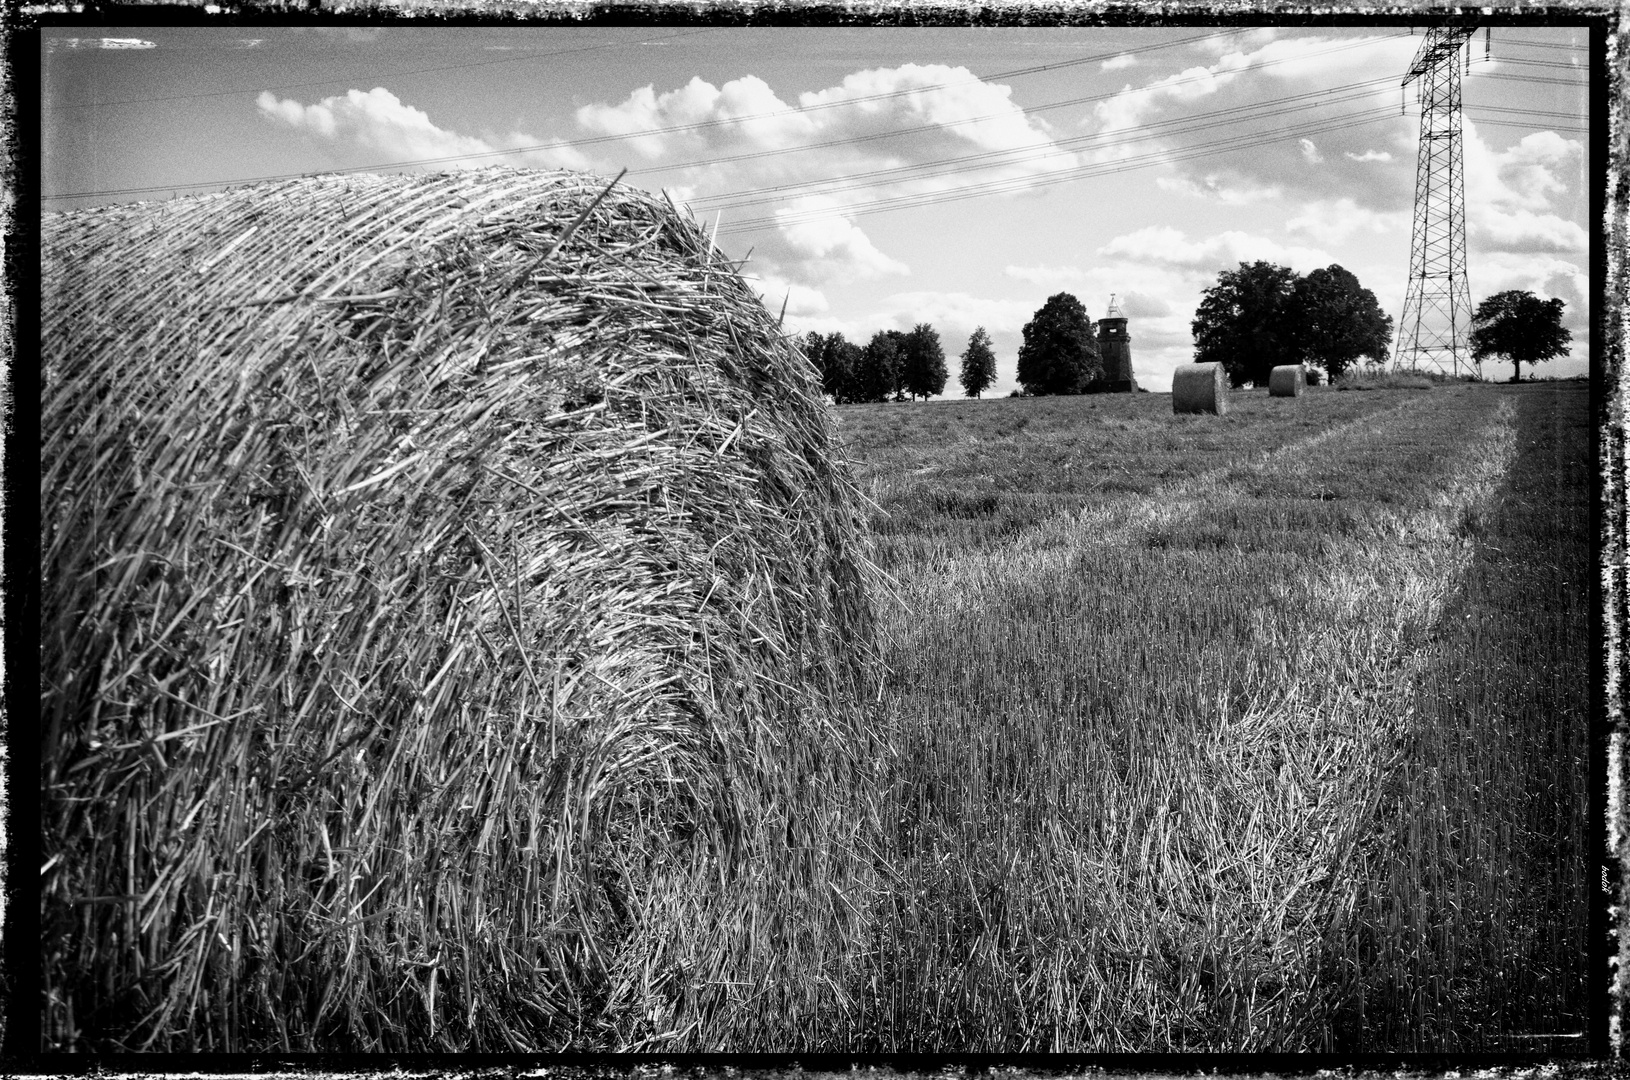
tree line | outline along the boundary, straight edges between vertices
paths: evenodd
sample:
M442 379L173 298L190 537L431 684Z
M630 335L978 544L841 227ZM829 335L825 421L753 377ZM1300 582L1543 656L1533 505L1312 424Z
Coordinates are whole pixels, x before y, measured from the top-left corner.
M1389 353L1393 320L1382 312L1372 291L1361 286L1356 276L1337 264L1304 275L1275 264L1259 260L1219 274L1218 283L1205 291L1191 325L1195 343L1195 362L1220 362L1234 387L1266 385L1274 366L1294 363L1321 369L1334 381L1363 357L1384 363ZM1568 353L1569 332L1561 326L1563 300L1543 300L1523 290L1507 290L1485 299L1473 313L1469 341L1476 361L1499 355L1514 363L1514 380L1520 377L1520 364L1542 362Z
M840 331L825 335L810 331L799 342L821 379L822 390L838 404L878 402L932 397L943 392L950 375L937 330L923 322L909 331L879 330L864 347L848 341ZM1026 395L1090 393L1101 387L1104 373L1097 343L1096 326L1079 300L1067 292L1051 296L1023 328L1018 360L1018 381ZM989 335L982 326L975 328L961 357L959 381L966 396L977 398L996 381L996 365Z
M1234 386L1266 386L1274 366L1297 364L1320 370L1333 381L1365 357L1384 363L1389 353L1393 322L1353 273L1336 264L1301 275L1288 268L1261 260L1219 273L1217 284L1205 290L1191 325L1197 362L1219 362ZM863 346L847 341L842 333L807 333L799 343L821 377L822 390L838 404L925 399L943 393L950 374L937 330L921 322L910 331L880 330ZM1049 297L1023 328L1016 378L1025 396L1092 393L1106 388L1095 323L1077 298L1065 291ZM1502 354L1519 366L1566 354L1567 331L1561 328L1562 300L1541 301L1529 293L1506 291L1484 301L1474 315L1471 339L1476 359ZM967 397L978 397L995 382L996 370L989 334L978 326L961 356L959 380Z
M1205 290L1191 326L1195 344L1195 363L1220 362L1234 387L1267 385L1273 366L1298 364L1320 369L1334 381L1364 356L1384 362L1389 351L1393 319L1381 311L1373 291L1361 286L1355 275L1337 264L1301 275L1288 268L1261 260L1221 272L1217 284Z
M848 341L840 331L825 335L810 331L799 341L805 354L819 374L823 391L837 404L846 404L925 399L942 393L950 376L938 332L928 323L918 323L911 331L879 330L864 347ZM988 334L979 326L971 336L962 357L960 381L967 396L977 397L995 381L995 360Z

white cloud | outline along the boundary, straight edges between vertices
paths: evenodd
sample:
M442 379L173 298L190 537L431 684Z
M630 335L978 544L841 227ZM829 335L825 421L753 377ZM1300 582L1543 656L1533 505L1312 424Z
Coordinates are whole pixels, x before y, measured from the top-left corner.
M1543 298L1560 297L1566 301L1565 320L1574 319L1580 327L1585 326L1589 309L1590 285L1588 273L1577 262L1553 256L1500 253L1485 254L1468 271L1474 297L1480 299L1508 289L1528 290Z
M397 161L438 159L437 164L452 167L465 167L495 163L490 152L511 147L538 145L541 140L519 133L494 141L454 133L437 126L424 111L406 104L386 88L378 87L366 92L354 89L307 106L263 91L255 102L265 118L328 140L365 148ZM581 168L587 161L580 152L558 144L503 158L506 163L548 167Z
M808 285L910 272L904 263L876 246L848 212L858 204L877 199L922 197L990 182L1016 195L1080 160L1058 149L1048 126L1013 103L1010 87L983 82L963 67L909 64L853 72L835 86L799 94L794 104L783 100L761 79L751 75L716 86L699 78L663 94L647 85L618 103L585 105L575 113L579 124L592 135L661 130L630 141L651 167L669 170L664 183L706 219L719 207L727 208L726 221L759 218L776 222L776 233L755 235L755 259L768 273ZM972 154L987 155L977 167L948 170L935 163ZM784 152L819 143L820 155ZM864 183L845 182L859 174Z
M764 256L778 265L788 263L800 266L805 277L820 281L833 280L842 277L876 278L881 276L909 274L909 266L879 251L861 229L831 206L825 216L810 218L806 216L813 209L807 202L801 202L777 211L777 217L794 219L782 227L780 244L770 246Z
M1114 137L1114 146L1099 150L1103 159L1145 155L1159 148L1176 153L1222 136L1251 138L1248 151L1172 160L1172 175L1160 179L1172 190L1236 206L1256 198L1303 194L1318 197L1332 190L1353 190L1357 199L1376 208L1389 208L1413 195L1413 171L1394 162L1392 154L1413 149L1414 123L1396 115L1396 83L1372 86L1375 70L1406 67L1415 46L1407 36L1326 38L1312 33L1299 36L1226 40L1210 62L1140 87L1133 86L1095 107L1095 131ZM1296 132L1297 125L1334 122L1318 131ZM1283 110L1263 106L1283 101Z
M785 279L775 275L755 272L749 269L743 271L743 278L759 295L765 306L770 312L781 313L785 303L784 328L789 332L804 332L818 327L806 324L830 311L830 303L823 292Z
M780 100L761 78L746 76L717 87L697 76L683 87L657 95L652 85L637 89L616 106L597 103L582 106L575 115L581 129L593 135L626 135L643 131L657 132L624 141L651 162L675 151L713 151L725 146L738 149L744 144L756 149L780 149L811 133L813 125L792 106Z
M1262 260L1297 268L1314 268L1330 263L1330 257L1323 250L1282 244L1267 237L1230 230L1199 241L1190 241L1183 232L1168 226L1151 226L1114 238L1099 249L1099 253L1211 271L1233 269L1238 263Z
M1159 176L1155 178L1155 185L1162 190L1229 206L1240 206L1266 202L1277 202L1284 199L1284 190L1277 184L1253 186L1229 182L1218 175L1212 174L1196 178L1185 176Z
M1506 252L1531 253L1582 253L1588 245L1588 235L1578 223L1564 219L1554 214L1536 214L1527 210L1516 210L1503 213L1473 213L1468 228L1468 236L1484 246Z
M1350 196L1335 199L1311 201L1301 204L1299 212L1285 220L1285 228L1290 231L1302 233L1323 244L1340 245L1358 232L1379 235L1402 233L1405 241L1412 221L1412 215L1408 210L1380 211L1360 206Z
M1519 210L1543 212L1553 209L1555 198L1570 191L1569 180L1582 180L1583 145L1550 131L1532 133L1505 151L1493 151L1469 121L1463 136L1467 205L1470 210L1484 208L1501 214Z
M919 323L928 322L938 330L948 355L965 347L967 338L976 326L983 326L994 336L1003 331L1016 335L1044 301L1044 297L1033 300L991 299L959 291L937 291L922 290L895 293L883 298L875 305L872 329L909 329Z
M1137 65L1137 58L1130 54L1123 54L1102 62L1101 70L1106 71L1119 70Z

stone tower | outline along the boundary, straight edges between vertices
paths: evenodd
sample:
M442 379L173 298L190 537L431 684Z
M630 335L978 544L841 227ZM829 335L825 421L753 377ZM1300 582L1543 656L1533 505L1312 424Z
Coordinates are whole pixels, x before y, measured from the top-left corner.
M1098 320L1098 343L1104 371L1102 385L1107 392L1132 392L1137 389L1133 372L1130 349L1130 340L1127 330L1127 319L1112 294L1106 318Z

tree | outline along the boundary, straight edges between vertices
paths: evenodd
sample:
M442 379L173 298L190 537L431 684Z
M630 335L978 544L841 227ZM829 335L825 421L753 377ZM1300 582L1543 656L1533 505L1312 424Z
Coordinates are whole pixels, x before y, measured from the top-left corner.
M1237 270L1221 271L1217 285L1207 288L1191 325L1195 346L1195 362L1220 362L1234 387L1267 384L1272 367L1296 361L1286 310L1298 276L1290 269L1262 261L1248 264L1242 261Z
M944 353L937 333L930 324L920 323L904 336L901 361L901 384L906 392L925 399L943 392L948 376Z
M866 400L862 395L860 383L864 366L864 353L861 347L845 339L841 333L836 332L829 336L826 343L828 367L842 373L841 381L835 383L834 402L838 404L856 403Z
M816 372L824 393L836 396L832 387L833 375L828 370L827 339L818 332L810 331L799 340L799 344L804 354Z
M1071 294L1062 292L1050 297L1023 328L1023 339L1018 356L1018 380L1029 394L1078 394L1103 373L1094 325L1080 301Z
M1565 301L1557 298L1542 301L1531 292L1524 290L1507 290L1485 298L1474 311L1470 339L1474 359L1479 361L1489 356L1502 356L1514 363L1513 382L1520 381L1520 365L1525 362L1535 364L1569 353L1568 343L1572 334L1560 324Z
M1287 336L1295 362L1322 367L1332 380L1338 378L1361 357L1367 356L1379 362L1387 358L1391 339L1392 319L1382 312L1373 292L1361 286L1355 275L1334 263L1295 280L1287 311Z
M966 349L962 355L962 364L959 379L966 396L978 398L995 380L995 361L990 339L984 328L980 325L971 335Z
M802 342L806 354L820 375L823 392L831 396L835 404L845 404L858 400L855 389L860 350L845 340L840 331L824 336L814 332L807 333Z
M899 331L878 331L865 347L854 381L856 400L870 402L885 402L898 393L900 357L897 336L902 336Z

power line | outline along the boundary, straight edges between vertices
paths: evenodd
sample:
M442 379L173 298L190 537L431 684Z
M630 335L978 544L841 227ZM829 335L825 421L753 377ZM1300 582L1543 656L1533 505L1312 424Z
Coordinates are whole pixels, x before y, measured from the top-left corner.
M826 193L869 186L868 177L938 169L939 176L996 167L1003 161L976 164L972 162L1032 153L1037 147L1024 147L854 174L848 176L756 189L696 200L701 203L740 207L770 201L759 197L743 201L742 197L826 186ZM1208 120L1235 115L1237 120L1222 120L1223 124L1251 119L1250 114L1304 99L1319 98L1323 100L1297 106L1293 112L1323 104L1339 104L1352 99L1355 95L1332 98L1328 95L1384 83L1386 79L1374 79L1278 99L1183 117L1144 126L1130 140L1153 137L1159 128L1174 127L1180 132ZM610 141L710 126L784 114L763 113L587 139L564 143L550 143L332 170L343 173L402 168L523 153L531 151ZM633 172L648 173L685 168L700 168L738 161L896 137L913 132L933 131L1012 116L1009 112L935 123L784 148L653 167ZM309 174L300 172L232 180L162 185L47 195L47 199L85 198L110 195L120 195L297 178ZM1026 68L990 75L987 79L1010 78L1131 54L1178 46L1214 36L1209 34L1202 36ZM835 107L929 91L953 84L938 84L934 86L908 88L821 104L815 108ZM1123 94L1125 90L1046 103L1024 111L1028 113L1110 99ZM1057 156L1068 151L1062 148L1104 138L1103 132L1049 145L1041 156ZM1375 39L1360 39L1311 54L1320 55L1373 44ZM1148 92L1179 85L1212 75L1208 72L1188 79L1179 78L1137 91ZM1252 71L1280 64L1306 60L1310 54L1303 53L1253 66ZM1571 117L1564 113L1542 113L1531 110L1498 110L1509 113ZM1503 121L1485 120L1487 124L1502 126L1530 126ZM1583 129L1563 128L1569 132Z
M1235 136L1171 151L1159 150L1117 161L1088 165L1040 178L1024 177L973 185L947 192L934 192L888 197L844 207L841 213L847 218L1045 186L1096 176L1111 175L1167 161L1179 161L1225 153L1253 146L1285 141L1338 128L1348 128L1397 117L1389 106L1378 107L1315 121L1268 136ZM802 223L826 217L832 212L824 209L781 215L767 215L722 226L718 232L725 234L757 231L766 227Z
M1012 113L993 113L957 120L892 129L882 132L803 144L796 146L681 162L630 170L630 175L641 175L686 168L700 168L852 144L896 137L900 135L942 130L1011 117ZM1055 109L1110 100L1127 91L1117 91L1077 97L1028 107L1024 111L1027 115ZM1204 76L1176 79L1157 87L1147 87L1135 93L1187 84L1211 76L1209 72ZM1253 70L1292 62L1306 57L1300 56L1265 62ZM1371 44L1370 39L1347 44L1325 51L1332 52ZM1378 83L1386 80L1372 80Z
M676 125L564 141L366 165L327 170L332 173L351 173L423 166L606 143L704 129L787 115L786 111L749 114ZM978 82L1019 77L1131 55L1182 46L1219 36L1208 33L1165 42L1008 71L962 81L906 88L821 103L797 111L797 115L894 98ZM304 177L307 171L249 177L43 195L42 199L90 198L255 183ZM1226 31L1230 36L1246 33L1245 29ZM926 129L952 125L924 125ZM1004 114L993 114L979 119L990 119ZM885 137L895 133L887 132L875 137Z
M325 170L332 173L351 173L404 168L490 158L553 149L570 148L710 128L789 115L786 111L743 115L553 143L547 143ZM795 115L916 94L968 83L1018 77L1190 44L1219 36L1209 33L1160 43L997 73L960 82L907 88L821 103L798 110ZM45 195L41 199L93 198L244 184L299 178L310 174L306 171L231 179L154 185ZM1327 48L1255 64L1253 71L1367 46L1384 39L1364 38ZM1165 89L1215 77L1208 71L1188 78L1180 77L1136 92ZM1122 94L1124 90L1040 106L1044 109L1109 99ZM1010 114L992 114L982 117L922 126L908 130L929 130L1003 117ZM876 135L854 138L847 141L897 136L901 128ZM1246 28L1226 32L1231 35L1245 34Z
M1109 142L1114 146L1206 128L1261 119L1264 112L1279 118L1292 113L1357 101L1392 81L1388 76L1181 117L1115 133L1096 133L1037 146L1017 147L892 167L867 170L842 176L772 185L693 200L692 206L708 211L726 206L735 209L801 196L833 194L863 188L888 179L920 179L1022 164L1073 154L1094 143ZM1489 111L1531 115L1541 111L1490 107ZM1527 127L1532 125L1490 119L1481 122L1503 126ZM1547 112L1543 114L1572 119L1575 113ZM1572 127L1552 130L1583 131Z
M993 168L1011 164L1027 164L1041 159L1076 154L1077 148L1100 142L1113 146L1206 128L1261 119L1264 112L1272 112L1277 119L1291 113L1349 102L1369 95L1371 91L1392 80L1381 78L1249 104L1179 117L1118 132L1100 132L1049 143L1045 147L1025 146L880 169L866 170L845 176L769 186L694 200L693 205L727 202L734 207L779 201L774 195L806 189L805 194L825 194L871 185L874 179L953 166L937 175Z

